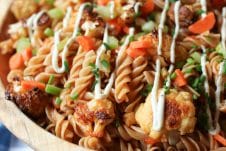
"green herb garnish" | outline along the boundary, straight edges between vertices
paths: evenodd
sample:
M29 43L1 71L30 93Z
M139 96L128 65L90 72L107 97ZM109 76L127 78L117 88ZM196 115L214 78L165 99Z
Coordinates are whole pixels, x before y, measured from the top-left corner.
M148 85L141 91L141 95L145 97L150 93L153 87L154 86L150 84L146 84Z
M62 101L58 96L55 100L55 103L58 105L60 105Z
M203 15L201 14L206 13L206 11L205 11L201 9L197 11L196 12L197 15Z
M65 71L68 73L70 71L68 62L66 61L64 61Z
M79 95L78 94L76 91L71 97L72 100L77 100Z
M110 66L109 62L107 60L103 59L102 61L101 59L101 63L104 67L104 68L108 69Z

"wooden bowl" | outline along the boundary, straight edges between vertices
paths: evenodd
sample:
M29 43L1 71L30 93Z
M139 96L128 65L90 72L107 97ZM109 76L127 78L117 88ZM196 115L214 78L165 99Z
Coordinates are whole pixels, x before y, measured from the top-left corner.
M4 86L7 83L6 78L8 71L9 71L8 64L9 55L6 56L0 55L0 120L13 134L26 143L32 148L35 150L54 151L73 151L77 150L82 151L88 150L71 143L70 143L59 138L48 132L39 126L31 120L22 112L17 107L13 102L5 100L4 93L5 89ZM13 22L13 18L9 11L9 9L10 5L13 0L0 0L0 30L0 36L0 40L4 39L5 35L4 31L6 31L8 25Z

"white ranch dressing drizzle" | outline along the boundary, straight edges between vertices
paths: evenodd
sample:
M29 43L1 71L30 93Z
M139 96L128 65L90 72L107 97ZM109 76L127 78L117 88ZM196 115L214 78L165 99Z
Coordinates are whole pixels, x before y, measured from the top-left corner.
M142 5L141 2L136 2L134 6L135 15L136 14L140 13L139 12L139 7Z
M124 42L120 48L118 52L118 55L116 59L116 67L118 67L119 63L120 60L119 60L122 56L125 51L126 51L126 47L127 47L130 41L130 39L134 34L135 30L132 26L130 29L129 27L129 34L126 38Z
M109 7L110 11L110 17L112 20L115 16L115 10L114 12L115 8L115 4L114 0L113 0L109 2L110 8Z
M178 36L180 27L179 20L179 11L181 3L182 2L178 1L175 4L174 8L175 24L175 34L174 32L173 38L170 49L170 58L171 64L168 71L169 74L167 78L166 86L169 87L170 87L171 83L171 80L170 75L173 71L174 70L175 56L175 50L176 40Z
M202 18L204 18L206 16L207 8L206 0L200 0L201 7L204 12L201 14Z
M53 68L57 73L61 73L65 72L65 68L64 64L66 60L66 56L68 52L68 50L70 46L77 36L79 31L79 24L83 14L85 7L91 5L90 3L84 3L83 5L82 3L79 9L78 14L77 14L74 26L74 30L72 35L66 43L63 49L62 56L62 63L61 67L59 67L58 62L58 53L57 45L59 44L60 34L62 31L62 29L61 29L57 31L56 32L54 36L54 44L52 52L52 64ZM69 20L67 19L68 16L67 14L65 20ZM70 8L68 11L70 15ZM68 21L64 21L66 22Z
M216 129L210 132L213 134L217 134L220 130L219 123L218 124L219 117L219 113L220 113L219 109L221 101L222 82L223 69L224 63L225 62L221 62L218 75L216 81L216 88L217 88L215 92L216 107L216 111L214 121L215 126L216 124ZM225 42L226 44L226 8L225 6L222 10L222 18L223 18L221 30L221 42L223 50L224 51L226 51Z
M164 23L166 18L166 14L169 7L169 2L170 1L166 0L165 3L163 11L161 15L159 27L158 25L158 35L159 39L157 52L159 56L160 55L162 54L161 47L162 49L162 34L164 27Z
M163 89L161 90L159 95L157 99L159 84L161 67L161 63L159 57L156 61L156 67L154 83L151 93L151 100L153 117L153 123L152 130L159 131L162 129L164 118L164 114L165 98L165 94ZM166 15L167 10L169 6L169 2L170 1L166 0L165 3L163 11L161 15L161 18L160 23L158 29L158 33L159 41L157 51L159 56L160 55L162 54L161 48L162 50L162 34L165 21Z
M71 16L72 8L70 7L68 7L66 13L66 14L63 20L63 29L64 29L68 26Z
M40 11L39 13L35 14L32 15L27 21L27 23L28 31L31 42L31 43L34 47L36 43L36 40L34 36L34 32L37 30L38 24L37 26L38 22L38 21L40 18L45 12L46 11Z
M111 89L113 85L115 76L115 73L113 72L110 77L108 83L105 88L103 92L102 93L101 86L101 77L99 76L96 80L98 81L95 86L94 91L94 98L96 99L100 99L108 97ZM95 64L97 68L100 68L101 64L100 59L101 59L101 55L106 52L106 48L103 43L98 50L97 51L97 56ZM103 42L104 43L107 43L108 41L108 25L106 25L104 33Z
M209 90L208 75L206 69L206 56L207 58L206 52L206 48L202 45L201 47L203 51L203 53L201 57L201 66L202 74L205 78L204 85L205 91L207 94L209 98L210 93ZM210 108L208 102L206 103L207 107L206 110L208 117L208 123L210 127L209 132L210 132L210 134L213 129L213 124Z

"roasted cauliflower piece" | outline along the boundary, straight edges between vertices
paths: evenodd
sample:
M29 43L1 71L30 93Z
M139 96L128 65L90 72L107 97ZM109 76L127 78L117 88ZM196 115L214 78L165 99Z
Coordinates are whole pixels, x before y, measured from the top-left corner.
M11 10L15 17L19 20L27 18L36 12L38 8L38 4L33 0L14 0L11 7Z
M104 135L104 131L105 127L113 121L115 116L113 103L110 101L106 99L94 99L87 103L86 102L82 103L81 102L76 105L75 110L74 116L80 126L85 134L88 135L97 137L101 137Z
M6 99L15 102L18 107L29 116L35 119L42 117L45 113L45 108L51 101L51 97L41 90L37 88L32 89L28 91L22 89L20 85L20 81L15 82L14 80L14 83L9 84L6 89L5 96Z
M165 100L164 121L163 127L161 131L156 131L152 130L152 122L153 116L151 100L151 92L146 99L145 103L142 103L137 110L135 114L135 118L137 122L140 126L149 136L153 138L158 139L162 136L162 134L168 131L175 130L177 130L183 135L187 133L192 133L194 130L195 125L196 121L195 112L195 108L192 102L192 96L188 92L173 90L175 89L171 89L169 94L166 95Z

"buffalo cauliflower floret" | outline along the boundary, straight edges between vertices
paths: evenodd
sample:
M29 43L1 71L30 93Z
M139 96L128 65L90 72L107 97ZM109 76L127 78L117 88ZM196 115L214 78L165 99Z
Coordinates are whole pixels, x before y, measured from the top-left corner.
M135 118L137 122L144 131L151 137L156 139L161 137L164 132L174 130L178 130L182 135L188 133L192 133L194 129L196 121L195 112L195 108L192 102L192 97L190 93L182 91L178 91L173 89L171 89L169 94L166 95L165 100L164 120L164 124L162 130L160 131L156 131L152 130L152 122L153 116L151 100L151 92L148 96L145 103L142 103L137 110L135 114Z

